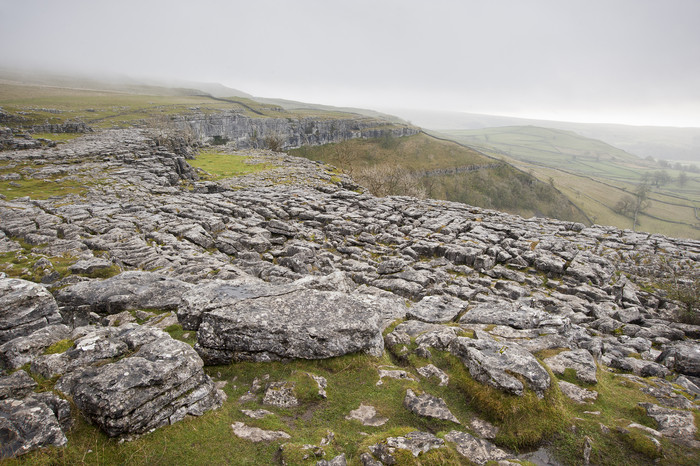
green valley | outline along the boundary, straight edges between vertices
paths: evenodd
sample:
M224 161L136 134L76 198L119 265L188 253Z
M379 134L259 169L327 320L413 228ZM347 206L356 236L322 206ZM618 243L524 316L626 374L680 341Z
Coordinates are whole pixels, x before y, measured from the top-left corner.
M632 215L620 208L625 201L636 196L635 192L643 182L648 187L648 200L640 211L636 230L692 238L700 238L698 211L700 204L700 176L692 171L679 170L680 166L640 158L600 141L584 137L569 131L531 126L513 126L472 130L450 130L437 133L474 148L513 165L552 185L563 193L595 223L632 229L633 225Z

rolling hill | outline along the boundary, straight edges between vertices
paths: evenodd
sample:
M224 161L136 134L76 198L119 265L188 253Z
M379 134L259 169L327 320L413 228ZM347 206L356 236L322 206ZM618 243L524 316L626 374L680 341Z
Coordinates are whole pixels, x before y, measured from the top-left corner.
M594 222L613 225L623 228L632 228L633 222L631 218L618 212L617 204L633 193L645 178L650 185L650 204L643 214L638 226L638 230L692 238L699 238L697 210L700 205L700 176L694 173L668 168L662 170L656 162L637 157L601 141L585 137L570 131L532 126L512 126L470 130L445 130L438 133L508 162L555 186L562 192Z
M422 195L432 198L452 201L519 214L525 217L542 216L587 223L591 223L582 212L554 187L502 161L456 143L422 133L407 138L364 140L355 140L323 146L303 147L290 151L291 154L333 164L352 176L376 194L403 194Z

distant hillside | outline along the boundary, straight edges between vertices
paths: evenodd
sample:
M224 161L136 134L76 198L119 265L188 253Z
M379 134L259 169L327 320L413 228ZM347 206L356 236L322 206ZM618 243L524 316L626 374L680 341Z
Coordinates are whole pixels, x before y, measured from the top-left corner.
M690 171L683 171L668 167L661 169L655 162L639 158L601 141L581 136L573 132L532 126L514 126L469 130L445 130L439 134L476 148L486 153L512 163L517 167L532 174L542 181L554 185L595 222L625 228L632 228L634 221L620 210L619 204L630 198L644 180L649 184L649 205L643 211L637 226L638 230L692 238L700 238L698 210L700 206L700 175Z
M253 98L250 94L215 83L206 83L176 80L163 81L159 80L134 78L127 76L81 76L53 73L24 71L0 68L0 83L15 85L55 87L59 88L114 92L134 94L165 96L183 96L208 94L214 97L234 97Z
M316 147L303 147L293 150L290 154L323 161L335 165L375 193L382 195L423 195L431 198L461 202L480 207L496 209L518 214L526 217L541 216L591 223L568 199L549 184L539 181L528 173L515 169L511 165L450 141L440 140L424 133L406 138L387 138L368 140L356 140Z
M416 110L395 110L393 112L419 126L433 130L459 130L478 129L509 126L537 126L572 131L586 137L598 139L642 158L649 157L666 160L695 162L700 166L700 128L685 128L619 125L613 124L593 124L518 118L457 112L422 111Z

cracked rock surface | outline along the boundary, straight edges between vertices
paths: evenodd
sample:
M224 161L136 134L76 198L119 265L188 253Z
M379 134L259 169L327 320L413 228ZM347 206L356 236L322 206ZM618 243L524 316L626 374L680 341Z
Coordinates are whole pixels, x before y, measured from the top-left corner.
M221 397L201 366L245 360L258 361L329 358L357 352L378 356L387 348L403 365L414 355L425 359L420 371L402 367L406 383L420 383L417 373L451 387L448 376L428 365L436 351L450 353L459 359L474 380L519 397L531 391L540 396L560 387L548 375L574 371L577 381L594 391L601 370L621 372L659 403L645 409L668 438L687 438L700 389L700 326L676 322L680 304L653 287L656 260L661 257L676 272L698 270L700 242L614 228L539 218L527 218L452 202L396 197L378 198L367 194L347 176L334 174L322 164L267 151L246 151L256 162L273 164L276 169L225 181L202 181L183 157L158 144L147 131L131 129L96 132L51 149L43 148L0 152L0 161L33 178L80 184L80 191L46 199L0 199L0 251L15 258L5 270L41 283L0 276L0 361L3 374L29 363L32 376L59 377L55 387L109 435L134 435L220 406ZM419 452L442 447L442 440L427 433L416 432L381 442L364 454L369 464L380 461L394 447ZM22 419L21 406L37 406L62 429L56 405L21 391L4 399L0 411L8 419ZM172 311L183 329L197 335L195 349L156 328L138 324L147 314ZM454 433L450 438L465 451L488 451L488 445ZM63 441L56 431L39 441L26 440L27 449ZM51 355L44 352L60 341L68 348ZM20 445L7 455L26 451ZM294 169L285 177L285 163Z

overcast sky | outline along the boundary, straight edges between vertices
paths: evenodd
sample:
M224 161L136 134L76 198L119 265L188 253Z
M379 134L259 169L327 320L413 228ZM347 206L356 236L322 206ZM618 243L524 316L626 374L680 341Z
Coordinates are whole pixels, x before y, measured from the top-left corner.
M301 0L189 1L167 0L0 0L0 66L43 68L96 73L218 82L258 96L283 98L334 105L386 109L403 107L579 121L692 126L700 126L700 0Z

